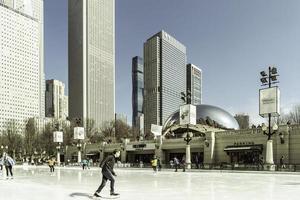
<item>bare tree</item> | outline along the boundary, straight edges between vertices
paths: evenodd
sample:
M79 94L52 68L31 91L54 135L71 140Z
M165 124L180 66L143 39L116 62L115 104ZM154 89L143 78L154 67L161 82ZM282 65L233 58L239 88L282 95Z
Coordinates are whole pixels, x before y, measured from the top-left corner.
M45 149L48 155L53 155L55 152L55 148L56 144L53 141L53 133L54 129L52 125L52 123L48 123L47 125L46 123L45 129L42 134L41 137L41 145L43 149Z
M72 144L74 140L73 138L74 134L74 123L72 123L69 125L65 123L62 124L63 134L64 132L63 140L63 144L66 145L72 145Z
M289 120L293 123L300 124L300 104L295 106L294 106L292 110L289 115Z
M21 151L22 149L22 143L23 143L21 134L20 133L20 126L15 120L11 120L6 122L6 130L4 131L2 139L3 139L3 143L7 145L8 149L8 153L14 157L15 159L15 153Z
M131 130L129 125L127 125L124 121L120 120L116 120L115 123L115 127L116 131L115 129L116 135L115 133L116 140L120 142L122 138L132 138Z
M96 137L94 137L96 133L98 133L96 128L95 125L95 120L93 119L86 119L85 122L85 129L86 135L85 142L90 142L92 143L91 139L92 140Z
M36 133L35 122L34 118L29 118L26 124L25 130L24 141L25 149L27 154L32 155L33 151L33 146Z
M248 129L249 127L249 115L243 114L236 114L234 118L236 119L239 125L240 129Z
M109 121L111 122L105 122L102 127L101 130L101 131L105 137L113 137L114 135L115 124L114 121Z
M279 118L278 116L277 123L280 124L284 124L289 123L296 124L300 124L300 104L296 105L295 105L289 113L285 114L282 114Z

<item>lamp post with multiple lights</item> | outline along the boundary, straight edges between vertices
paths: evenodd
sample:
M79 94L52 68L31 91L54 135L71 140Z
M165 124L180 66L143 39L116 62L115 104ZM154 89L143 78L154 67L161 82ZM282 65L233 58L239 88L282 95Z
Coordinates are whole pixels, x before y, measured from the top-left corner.
M268 119L268 128L264 123L262 126L262 130L265 135L267 135L266 162L265 160L266 167L267 165L268 170L274 170L275 168L273 158L273 142L271 138L273 134L277 132L278 128L277 124L274 124L272 128L271 125L271 117L274 116L279 116L279 89L276 87L272 87L272 85L279 83L277 79L279 75L277 72L277 68L275 67L269 67L268 70L268 74L264 71L260 72L261 77L260 80L262 84L262 86L268 86L268 87L260 90L260 115L263 117L267 117Z
M185 104L186 105L181 106L180 109L180 124L182 125L186 125L187 127L187 132L182 135L183 138L186 143L186 157L185 162L186 160L186 165L187 169L191 169L191 162L190 143L193 138L193 133L189 131L189 128L190 124L195 125L196 123L196 108L195 106L191 104L191 91L187 89L187 93L181 92L181 98Z

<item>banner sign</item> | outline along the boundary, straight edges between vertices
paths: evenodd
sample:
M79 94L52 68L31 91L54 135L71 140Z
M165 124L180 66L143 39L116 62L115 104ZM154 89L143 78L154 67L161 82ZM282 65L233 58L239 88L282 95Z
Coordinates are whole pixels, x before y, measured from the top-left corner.
M280 114L280 91L278 87L272 87L270 88L260 89L259 94L259 115L263 117L268 117L268 114L271 114L272 117L278 117Z
M83 140L85 135L84 132L84 127L74 127L74 139L76 139Z
M54 133L53 131L53 141L55 142L62 143L63 141L63 132L59 131L55 131Z
M184 105L180 106L180 125L188 125L186 124L196 125L196 106L189 104Z

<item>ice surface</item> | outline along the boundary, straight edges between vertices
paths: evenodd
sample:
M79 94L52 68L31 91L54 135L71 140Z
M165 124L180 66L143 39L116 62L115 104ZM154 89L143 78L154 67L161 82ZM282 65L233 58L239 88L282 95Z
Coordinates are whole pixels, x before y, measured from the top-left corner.
M163 171L155 174L149 169L135 169L116 169L117 174L115 187L117 192L121 194L120 200L189 200L275 200L280 200L284 199L293 200L300 199L300 174L283 174L259 173L235 173L214 171L183 172ZM101 181L101 175L100 168L95 168L83 171L79 168L56 168L55 172L52 176L47 167L35 167L23 168L17 165L14 169L14 179L6 179L5 175L0 176L0 200L48 200L89 199L87 195L92 195L98 187ZM103 191L104 195L109 196L109 181Z

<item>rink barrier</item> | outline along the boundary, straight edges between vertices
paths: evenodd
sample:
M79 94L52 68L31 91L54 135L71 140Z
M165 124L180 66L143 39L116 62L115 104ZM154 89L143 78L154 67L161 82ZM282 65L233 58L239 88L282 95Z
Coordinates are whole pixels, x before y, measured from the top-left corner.
M241 164L219 163L213 163L215 164L207 163L202 163L197 166L196 164L192 163L190 167L194 170L200 169L198 170L227 170L248 171L264 171L264 165L258 164ZM275 171L288 172L300 172L300 164L285 164L283 165L275 164ZM123 163L119 162L114 166L117 168L152 168L151 164L149 163ZM81 166L80 163L70 163L66 164L62 162L60 166L63 167L76 167ZM162 164L162 169L175 169L175 165L166 164ZM37 165L33 165L26 163L29 166L48 166L46 163ZM92 163L94 164L90 166L92 167L99 167L99 163ZM17 165L24 165L24 163L18 161ZM181 169L185 166L181 164L177 169Z
M258 164L238 164L222 163L214 164L208 163L204 163L197 165L193 163L191 166L191 169L208 170L228 170L249 171L264 171L264 165ZM282 166L278 164L276 165L275 166L275 171L298 172L300 172L300 164L285 164L283 168ZM118 168L150 168L152 167L150 163L142 163L144 164L136 163L120 163L116 164L117 169ZM174 165L164 164L162 164L162 168L169 169L175 169ZM181 163L181 165L179 165L178 169L182 169L184 167Z

